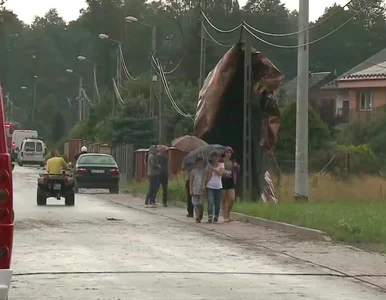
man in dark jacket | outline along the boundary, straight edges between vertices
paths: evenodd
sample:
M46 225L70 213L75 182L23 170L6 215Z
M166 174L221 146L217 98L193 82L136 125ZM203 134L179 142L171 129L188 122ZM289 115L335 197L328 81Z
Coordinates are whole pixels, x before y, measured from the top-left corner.
M83 154L87 154L88 152L87 153L87 148L88 147L84 146L81 148L81 152L75 155L74 160L75 158L75 162L77 161L79 157Z
M148 171L147 173L149 181L149 187L145 202L145 207L156 207L155 203L155 199L159 188L159 181L161 166L158 164L156 155L157 153L157 147L153 145L149 149L149 153L147 163L147 167Z
M156 157L157 159L157 163L161 166L159 178L159 185L162 185L163 195L162 202L163 200L163 206L167 208L168 186L168 167L167 150L164 146L159 146L158 149L158 153Z

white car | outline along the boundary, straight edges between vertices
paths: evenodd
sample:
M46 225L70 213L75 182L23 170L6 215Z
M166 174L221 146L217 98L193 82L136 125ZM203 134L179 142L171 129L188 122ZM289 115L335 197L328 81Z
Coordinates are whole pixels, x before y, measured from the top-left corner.
M20 166L27 165L39 165L43 167L45 166L45 149L43 141L39 139L31 138L27 138L22 141L20 149L18 153L18 162Z

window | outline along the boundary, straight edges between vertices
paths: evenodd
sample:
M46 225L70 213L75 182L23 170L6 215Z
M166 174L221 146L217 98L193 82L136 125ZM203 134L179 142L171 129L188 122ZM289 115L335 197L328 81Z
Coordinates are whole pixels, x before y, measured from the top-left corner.
M24 148L25 151L35 151L35 142L26 142Z
M36 145L36 151L41 152L43 151L43 146L41 142L37 142Z
M116 164L114 159L113 158L113 157L105 155L83 155L79 157L78 164L85 165L89 164L92 165L114 165Z
M362 92L364 93L360 93L360 110L363 111L371 111L373 107L373 97L372 92Z

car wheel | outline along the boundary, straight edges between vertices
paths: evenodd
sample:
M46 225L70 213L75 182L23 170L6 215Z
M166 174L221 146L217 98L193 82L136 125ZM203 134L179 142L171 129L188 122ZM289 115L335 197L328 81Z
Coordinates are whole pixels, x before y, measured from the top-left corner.
M45 193L40 189L42 188L38 188L37 193L37 205L40 206L45 206L47 203L47 198Z
M18 162L19 166L21 166L22 168L23 164L21 161L20 161Z
M76 181L75 180L74 187L74 191L75 193L79 193L79 187Z
M74 191L71 191L66 195L65 200L65 205L68 206L74 206L75 204L75 195Z
M112 194L119 194L119 185L117 185L109 189L109 192Z

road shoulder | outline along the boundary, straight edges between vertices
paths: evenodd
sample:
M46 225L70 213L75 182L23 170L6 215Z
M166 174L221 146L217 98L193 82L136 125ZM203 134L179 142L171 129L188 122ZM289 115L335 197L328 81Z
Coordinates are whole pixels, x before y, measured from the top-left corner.
M128 194L122 194L118 195L98 195L98 197L136 210L143 211L184 223L188 223L200 230L209 231L213 234L232 239L236 242L240 242L254 248L259 247L272 251L273 254L278 253L285 255L291 258L336 272L344 276L351 277L362 282L386 291L386 255L366 251L350 246L335 243L325 240L315 239L308 235L301 236L301 235L280 230L280 226L271 228L266 224L264 225L258 222L245 223L237 221L231 223L209 224L205 223L199 224L195 224L194 220L186 217L186 211L184 208L173 206L165 208L161 207L154 209L144 208L144 199Z

